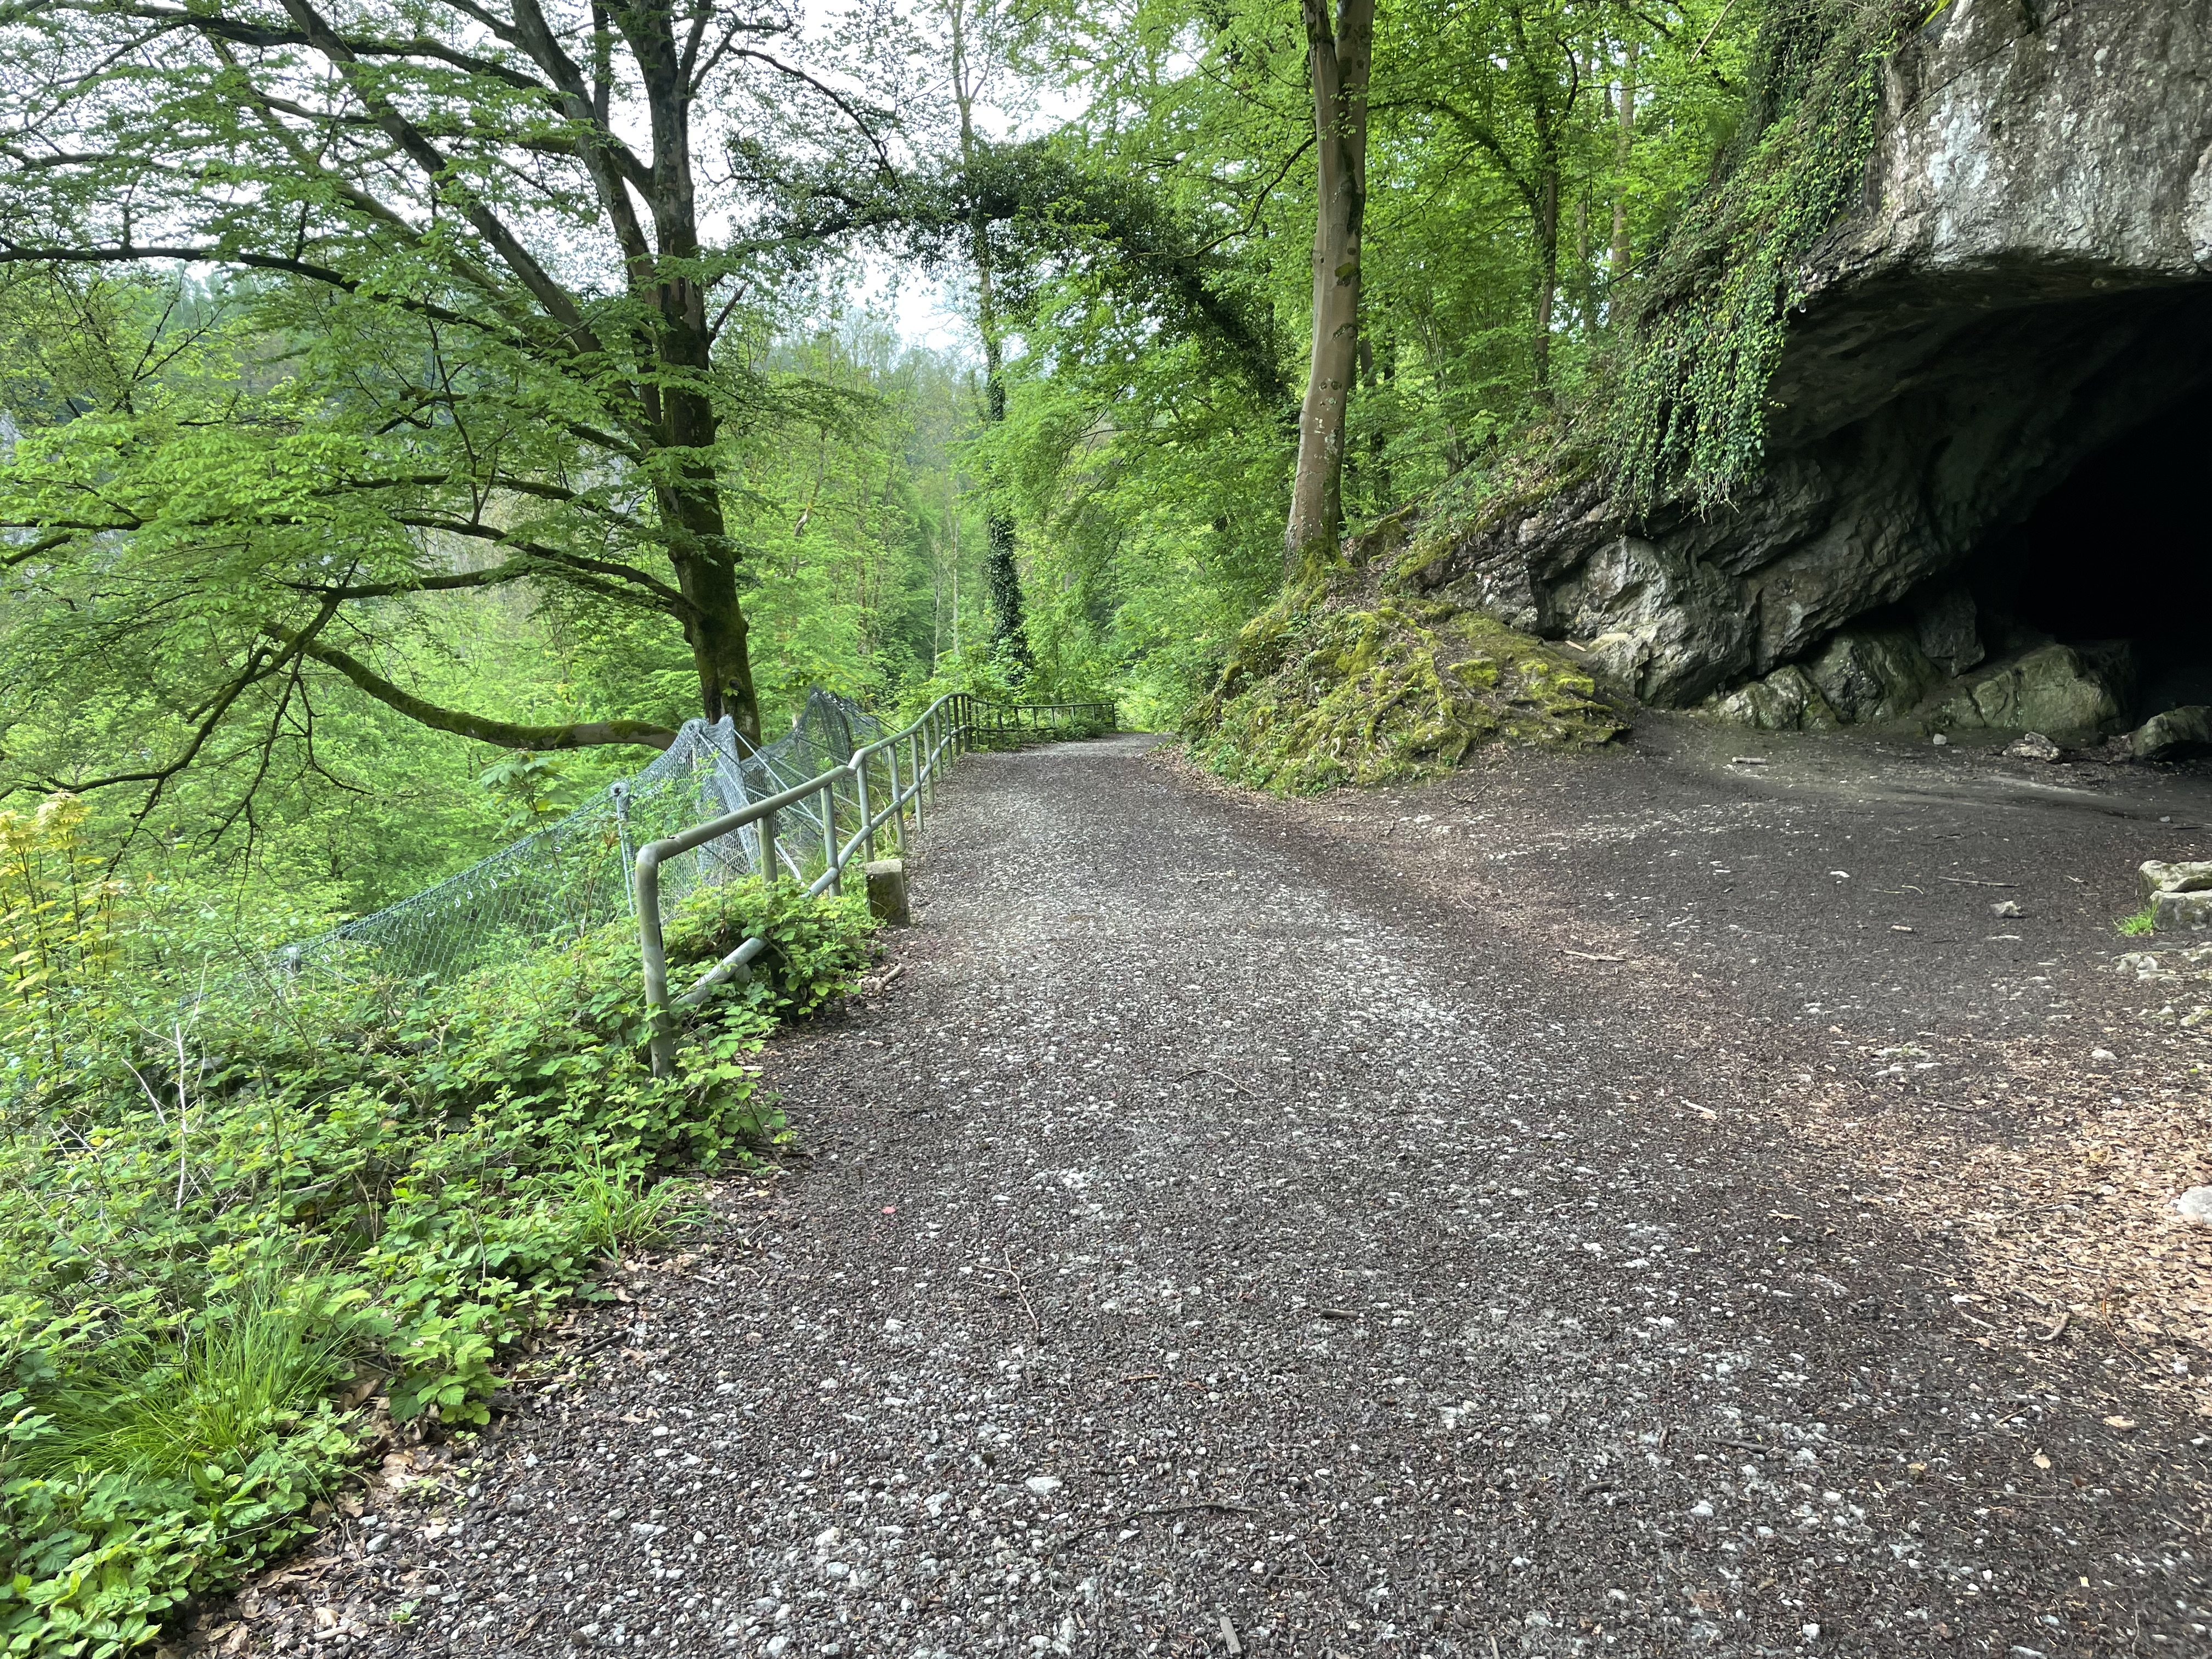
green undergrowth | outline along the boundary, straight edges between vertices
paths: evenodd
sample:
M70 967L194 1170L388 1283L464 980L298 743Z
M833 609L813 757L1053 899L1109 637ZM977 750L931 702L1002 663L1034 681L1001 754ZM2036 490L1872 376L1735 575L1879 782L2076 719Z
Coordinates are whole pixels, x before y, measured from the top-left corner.
M1576 748L1602 744L1625 728L1589 676L1557 650L1476 611L1410 593L1389 575L1370 583L1362 575L1395 550L1403 526L1394 523L1355 548L1354 562L1330 572L1310 573L1242 632L1217 690L1194 709L1187 733L1194 756L1221 776L1246 786L1292 793L1415 781L1453 771L1474 750L1492 743Z
M674 974L693 973L757 932L772 941L749 985L726 991L690 1018L674 1077L650 1075L634 932L612 926L449 987L362 979L271 995L201 990L166 1002L130 981L145 943L87 913L65 881L19 882L0 929L18 967L44 949L55 969L1 981L0 1140L0 1653L114 1656L146 1648L191 1598L222 1589L306 1534L311 1509L381 1436L471 1431L486 1424L517 1346L623 1249L647 1243L698 1213L697 1175L755 1159L786 1133L752 1060L777 1020L809 1012L844 988L870 955L865 902L744 883L695 896L667 928ZM101 925L121 935L95 951L67 948Z

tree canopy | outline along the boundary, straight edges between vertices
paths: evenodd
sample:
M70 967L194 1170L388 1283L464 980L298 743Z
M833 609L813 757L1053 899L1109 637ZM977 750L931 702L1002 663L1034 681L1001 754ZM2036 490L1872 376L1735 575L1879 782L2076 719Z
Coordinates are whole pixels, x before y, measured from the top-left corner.
M1736 133L1749 46L1784 1L1431 0L1353 12L1251 0L1196 8L1132 0L1084 9L959 0L806 17L793 8L460 0L20 0L0 15L8 178L0 186L0 375L10 448L0 472L0 787L94 790L113 833L287 862L289 881L386 892L479 845L499 816L473 779L505 753L580 751L555 770L580 779L624 767L695 714L758 734L811 682L893 701L953 677L1117 694L1141 723L1173 723L1283 580L1285 539L1319 546L1430 492L1479 481L1520 441L1610 397L1649 267ZM961 320L931 349L900 343L884 307L921 282ZM1363 107L1315 81L1316 64L1364 28L1372 39ZM416 827L368 851L338 831L363 799ZM1358 222L1328 206L1358 113Z

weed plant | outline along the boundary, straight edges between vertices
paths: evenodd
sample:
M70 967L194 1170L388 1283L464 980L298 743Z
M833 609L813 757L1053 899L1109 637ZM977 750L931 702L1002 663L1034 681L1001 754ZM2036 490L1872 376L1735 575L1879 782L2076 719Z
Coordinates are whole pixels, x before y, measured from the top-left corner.
M309 1512L382 1430L377 1404L407 1432L467 1432L487 1424L506 1357L611 1258L700 1218L696 1176L757 1158L786 1133L752 1059L778 1019L809 1012L841 991L868 955L865 902L747 883L702 891L669 924L672 969L697 971L754 933L771 940L749 985L726 989L690 1018L674 1077L650 1074L634 933L618 925L451 986L362 977L265 992L187 984L143 969L152 953L129 936L126 894L99 890L99 950L76 950L64 972L17 977L0 1021L0 1654L109 1656L150 1646L191 1599L222 1589L307 1533ZM0 938L28 902L50 936L83 933L64 890L0 903Z

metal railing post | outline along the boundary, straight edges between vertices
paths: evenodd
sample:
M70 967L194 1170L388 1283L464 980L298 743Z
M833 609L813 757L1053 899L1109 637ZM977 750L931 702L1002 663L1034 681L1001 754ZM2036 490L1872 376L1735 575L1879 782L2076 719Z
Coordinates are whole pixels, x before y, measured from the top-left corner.
M836 812L834 780L824 783L822 792L823 809L823 838L825 868L830 892L842 893L842 870L839 859L840 849L836 830Z
M939 769L940 759L939 717L933 710L924 715L925 742L928 757L926 772L929 790L929 803L933 811L938 805Z
M763 815L757 822L758 847L761 857L760 876L764 886L772 884L779 878L778 862L776 813L772 810Z
M631 915L635 917L637 908L634 878L634 862L635 856L629 826L630 785L626 781L619 781L609 786L609 793L616 817L617 838L623 874L625 900Z
M923 766L921 744L919 733L913 733L908 738L909 769L914 805L914 824L917 834L925 828L925 793L923 784Z
M636 857L635 878L644 985L649 1024L648 1042L651 1070L655 1077L668 1077L674 1072L676 1036L673 1016L669 1005L665 952L659 907L658 874L661 854L659 842L642 848Z
M896 845L901 854L904 851L906 835L904 795L901 783L896 741L885 744L884 750L889 770L889 800L887 804L890 823L896 839Z
M875 839L867 774L867 760L864 752L855 756L851 766L856 779L860 823L863 832L862 855L865 860L872 860L875 855Z

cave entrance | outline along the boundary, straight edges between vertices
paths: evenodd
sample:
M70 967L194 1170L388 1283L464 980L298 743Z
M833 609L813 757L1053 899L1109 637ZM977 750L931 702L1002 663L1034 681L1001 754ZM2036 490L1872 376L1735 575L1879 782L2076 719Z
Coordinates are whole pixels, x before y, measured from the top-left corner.
M2179 706L2212 704L2212 392L2200 390L2088 456L2017 526L1998 536L1966 570L1984 645L1993 655L2051 639L2078 647L2091 647L2133 723Z

